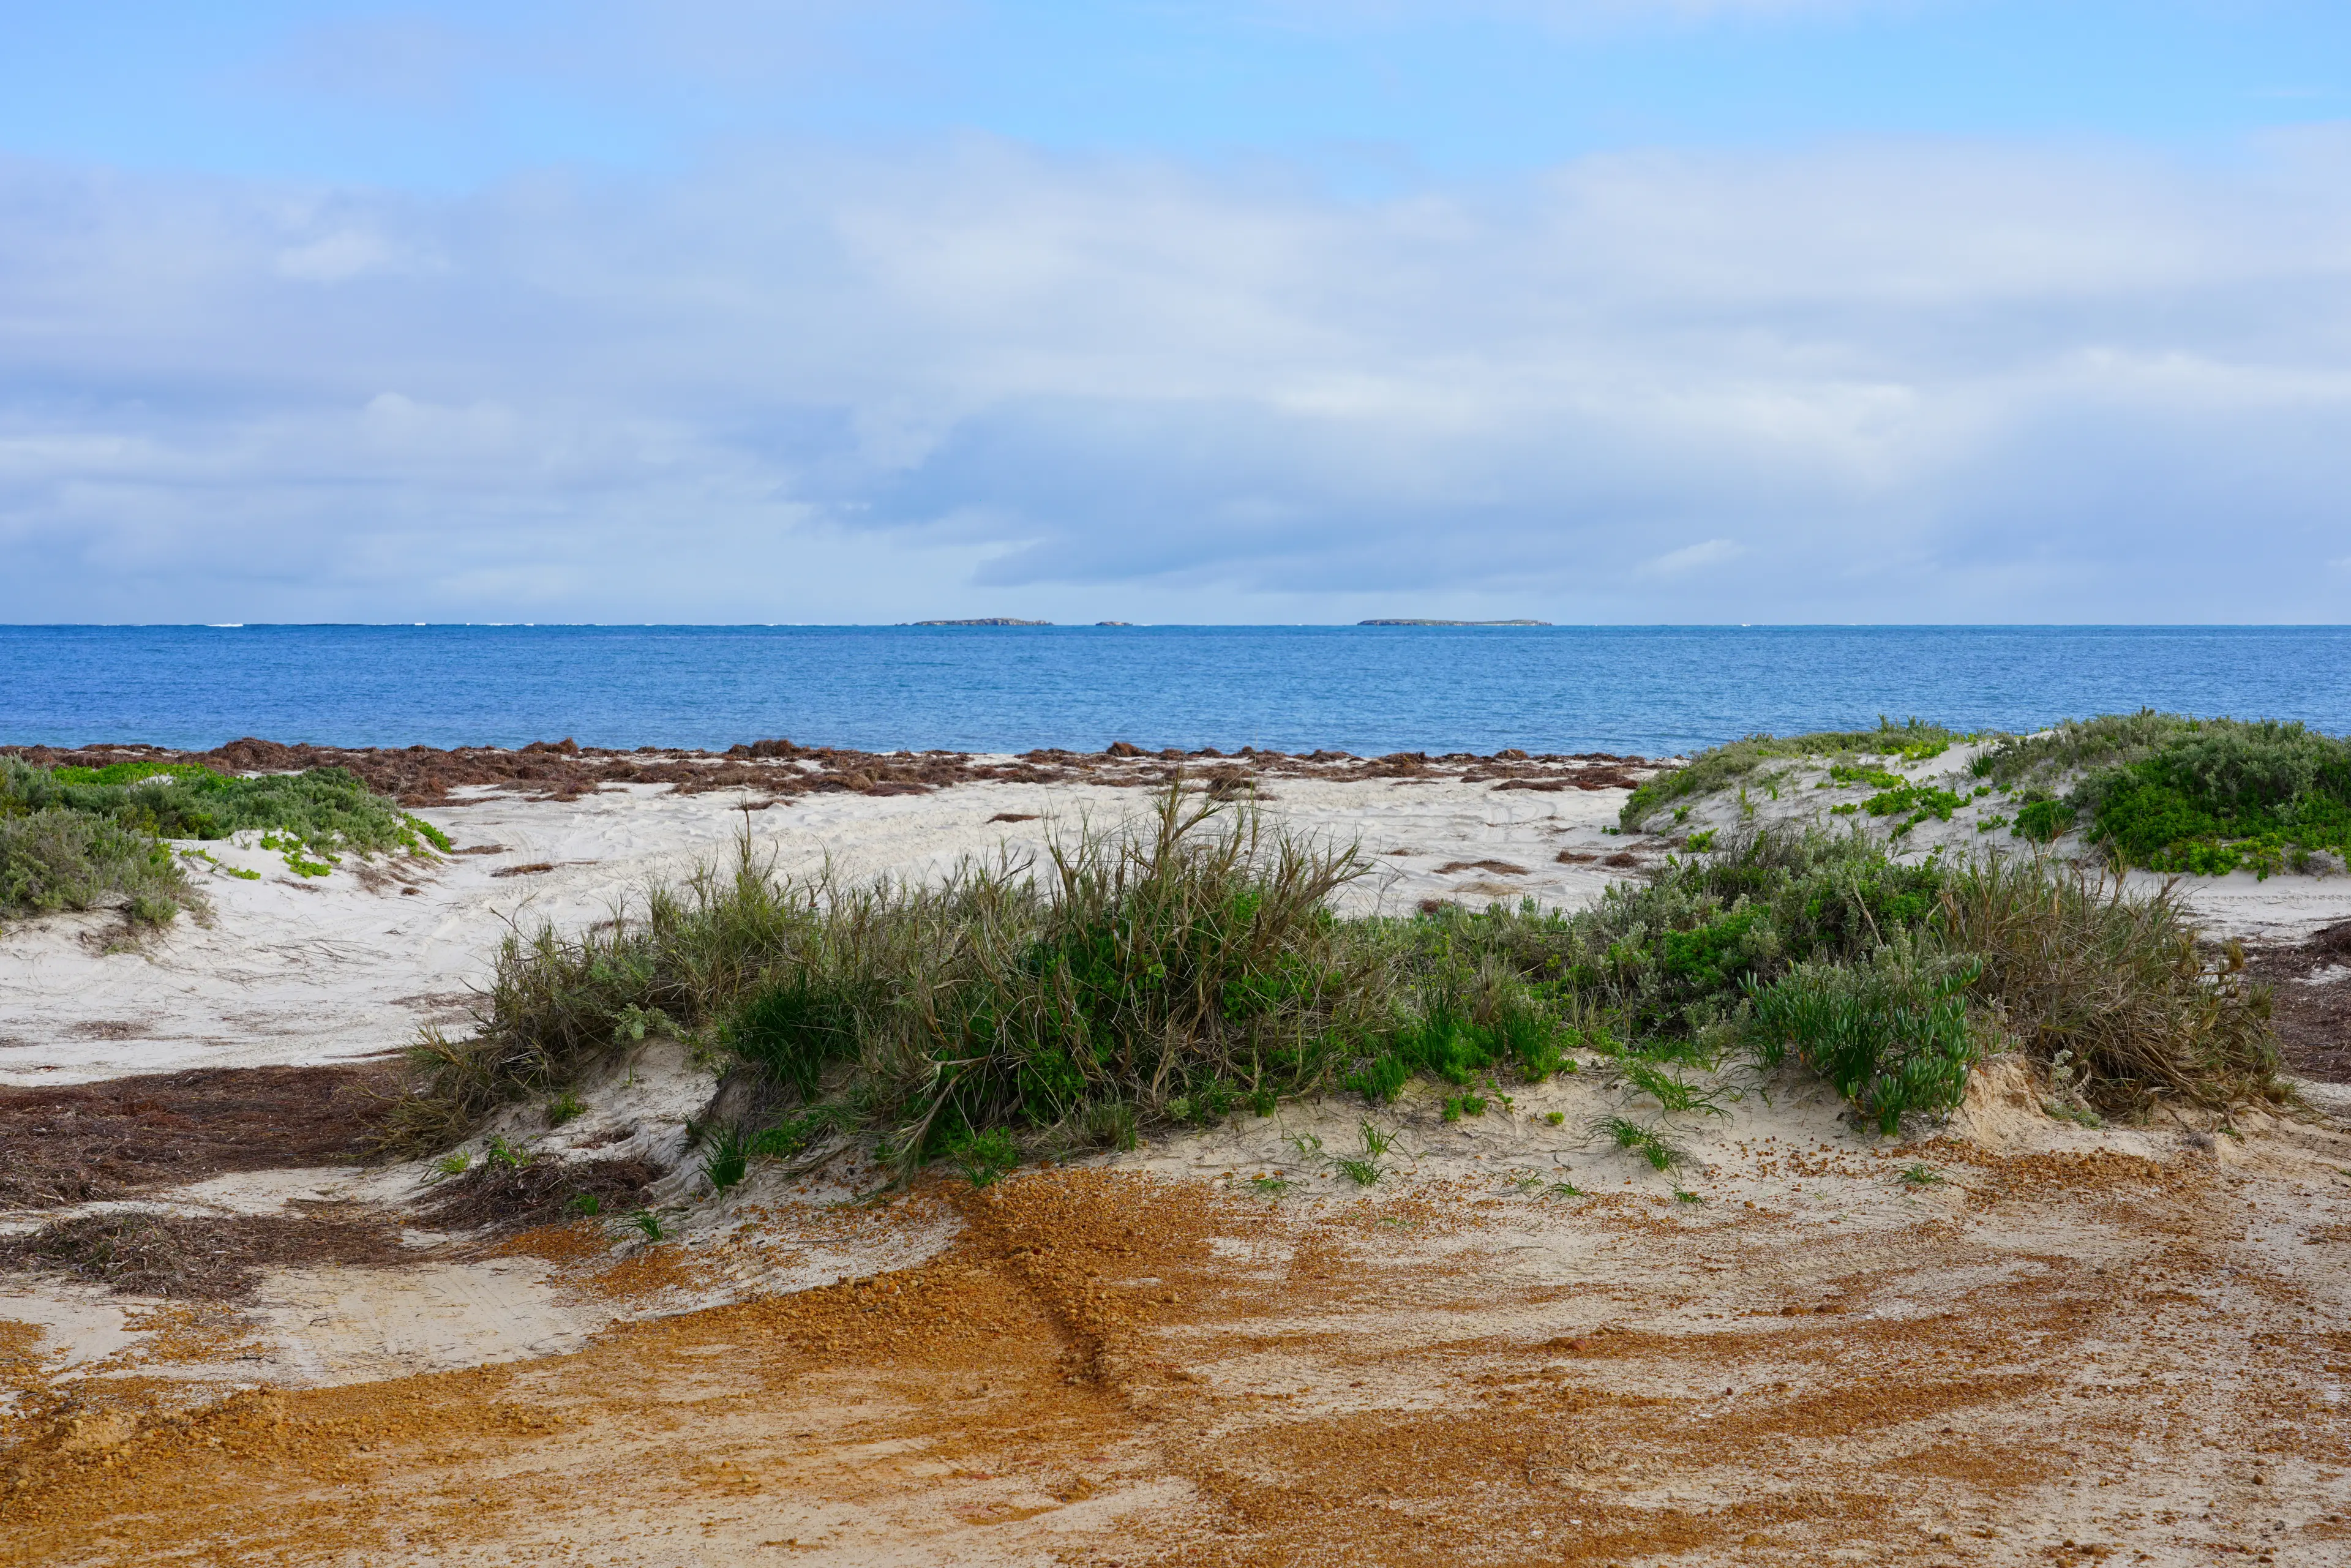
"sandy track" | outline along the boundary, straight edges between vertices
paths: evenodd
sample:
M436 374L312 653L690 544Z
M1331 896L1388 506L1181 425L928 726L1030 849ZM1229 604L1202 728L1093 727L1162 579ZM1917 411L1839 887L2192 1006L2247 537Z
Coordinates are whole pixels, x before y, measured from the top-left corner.
M1994 1152L1954 1140L1897 1155L1791 1140L1757 1149L1739 1176L1767 1197L1691 1205L1640 1190L1587 1198L1530 1197L1493 1178L1431 1181L1357 1199L1263 1199L1241 1186L1111 1169L1031 1174L978 1194L942 1186L887 1212L892 1223L935 1228L946 1205L964 1221L961 1241L925 1264L870 1279L611 1328L578 1353L494 1368L236 1398L190 1416L133 1416L134 1395L50 1427L0 1469L1 1563L2205 1563L2235 1549L2294 1563L2351 1560L2351 1138L2316 1126L2274 1124L2208 1152L2189 1138L2171 1156ZM1908 1158L1932 1159L1949 1180L1912 1189L1895 1176ZM1832 1224L1799 1211L1804 1188L1839 1206Z

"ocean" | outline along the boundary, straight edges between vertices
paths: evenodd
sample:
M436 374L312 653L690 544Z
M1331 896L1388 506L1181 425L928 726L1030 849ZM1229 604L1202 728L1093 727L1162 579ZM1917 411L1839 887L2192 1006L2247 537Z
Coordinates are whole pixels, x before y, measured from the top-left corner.
M1963 728L2023 729L2060 718L2148 706L2199 715L2298 719L2333 734L2351 731L2351 627L739 627L250 625L246 626L0 626L0 746L135 741L203 749L240 736L350 746L515 744L571 737L584 745L712 747L768 737L865 749L1095 749L1119 738L1151 747L1468 751L1683 753L1750 733L1858 727L1914 716Z

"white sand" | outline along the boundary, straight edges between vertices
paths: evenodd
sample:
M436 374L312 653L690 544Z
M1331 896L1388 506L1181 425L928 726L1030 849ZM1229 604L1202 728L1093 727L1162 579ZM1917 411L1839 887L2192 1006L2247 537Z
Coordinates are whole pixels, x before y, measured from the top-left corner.
M498 845L499 852L389 865L399 874L362 877L351 863L323 879L296 878L274 852L208 844L221 862L265 873L257 883L196 869L215 912L209 927L183 919L141 952L104 952L116 918L92 915L13 924L0 934L0 1084L66 1083L189 1068L315 1063L369 1056L411 1044L422 1024L463 1029L470 989L483 982L502 936L549 922L569 931L609 915L652 883L677 879L697 861L726 856L747 821L758 850L792 872L813 873L828 861L841 878L936 876L966 856L1038 855L1049 829L1116 823L1147 808L1148 796L1132 788L967 784L923 796L811 795L747 814L734 794L675 795L663 787L616 786L570 804L491 797L473 805L423 812L463 849ZM1359 841L1383 870L1348 892L1350 911L1407 911L1424 896L1477 902L1527 895L1552 904L1581 904L1623 871L1555 861L1562 848L1604 855L1625 846L1598 830L1614 822L1625 791L1497 791L1484 784L1282 779L1265 810L1291 828ZM1489 860L1524 867L1524 876L1478 870L1438 874L1447 863ZM555 870L500 878L499 870L541 862ZM1037 821L990 822L999 813L1036 814Z

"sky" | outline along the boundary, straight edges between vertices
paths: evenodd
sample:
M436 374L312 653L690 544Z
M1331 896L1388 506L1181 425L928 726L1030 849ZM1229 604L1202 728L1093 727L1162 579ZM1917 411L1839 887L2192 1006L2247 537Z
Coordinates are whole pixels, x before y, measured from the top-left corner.
M1268 623L1421 615L1597 622L2339 622L2351 619L2351 5L2274 0L663 0L49 5L0 3L0 622L878 622L953 616Z

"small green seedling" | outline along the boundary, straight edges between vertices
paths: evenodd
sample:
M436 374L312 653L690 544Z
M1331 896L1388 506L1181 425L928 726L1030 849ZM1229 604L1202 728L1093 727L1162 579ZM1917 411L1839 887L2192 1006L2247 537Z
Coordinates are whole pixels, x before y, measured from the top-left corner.
M1318 1134L1289 1134L1286 1139L1303 1160L1317 1161L1323 1157L1322 1143Z
M1694 1205L1703 1205L1705 1200L1701 1196L1694 1192L1676 1187L1673 1193L1674 1199L1677 1203Z
M1585 1196L1583 1190L1567 1182L1554 1182L1546 1190L1546 1197L1580 1197Z
M1907 1185L1914 1186L1926 1186L1942 1184L1946 1179L1938 1171L1923 1164L1913 1164L1899 1173L1898 1179Z
M1278 1200L1289 1191L1292 1184L1285 1178L1268 1175L1260 1175L1250 1178L1249 1185L1254 1191L1270 1200Z
M1372 1159L1339 1158L1332 1162L1339 1173L1359 1186L1367 1186L1376 1184L1382 1174L1378 1166Z
M517 1171L529 1166L535 1158L534 1153L526 1147L509 1145L501 1134L493 1134L484 1155L485 1163L490 1166Z
M550 1129L559 1128L584 1113L589 1107L574 1093L567 1090L550 1102L546 1108L547 1124Z
M434 1168L441 1176L453 1176L462 1175L471 1166L471 1156L467 1152L460 1150L444 1157L436 1163Z
M1654 1169L1661 1173L1675 1169L1687 1163L1687 1156L1654 1131L1622 1116L1612 1116L1603 1120L1597 1129L1614 1142L1619 1148L1636 1153Z
M1360 1134L1366 1155L1374 1158L1385 1155L1395 1146L1395 1134L1383 1132L1366 1119L1360 1125Z
M1019 1148L1008 1131L998 1127L972 1138L953 1153L954 1163L975 1188L993 1184L1019 1167L1020 1157Z
M1669 1113L1697 1112L1723 1116L1729 1115L1711 1092L1646 1062L1633 1061L1626 1063L1625 1074L1639 1090L1656 1099L1663 1110Z
M710 1146L702 1162L702 1172L716 1194L722 1194L741 1184L747 1176L752 1145L737 1127L725 1127L717 1130L710 1139Z
M1562 1126L1566 1119L1564 1112L1553 1111L1545 1114L1543 1119L1548 1125L1554 1127Z
M569 1211L584 1218L592 1218L601 1215L601 1199L597 1194L583 1192L573 1197L565 1206Z
M627 1223L632 1226L651 1242L661 1242L667 1235L659 1214L650 1208L639 1208L627 1215Z

